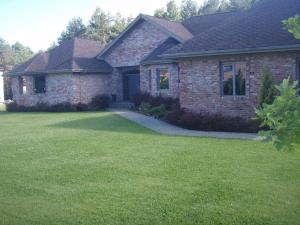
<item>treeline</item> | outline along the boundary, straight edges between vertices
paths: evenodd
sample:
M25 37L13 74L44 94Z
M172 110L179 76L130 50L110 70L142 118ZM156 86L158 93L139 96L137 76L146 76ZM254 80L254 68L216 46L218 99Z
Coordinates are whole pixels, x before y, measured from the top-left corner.
M174 0L170 0L167 4L166 7L155 10L154 15L158 17L167 19L171 21L181 21L189 18L193 16L212 14L213 13L230 11L235 10L241 10L251 8L255 4L262 0L206 0L202 5L198 4L196 0L182 0L181 5L177 5Z
M6 71L13 67L14 66L19 64L25 61L30 58L34 55L34 53L30 48L25 46L18 42L14 43L16 44L11 45L4 40L4 39L0 37L0 65L5 68L3 69Z
M74 37L80 37L93 40L98 41L104 45L111 41L113 39L121 32L125 29L127 25L131 22L132 18L124 17L119 13L112 15L108 12L105 12L99 8L97 8L91 17L87 25L84 24L82 18L78 17L70 20L65 30L61 34L57 41L58 44L62 43L63 41L71 39Z
M76 37L80 37L97 41L105 45L121 33L132 20L132 18L124 17L119 13L115 15L97 8L91 17L87 25L83 23L82 18L78 17L70 20L65 30L61 34L57 40L50 48L54 47L62 42ZM182 4L178 6L174 0L170 0L167 4L166 7L155 10L154 15L155 16L167 19L173 21L181 21L193 16L210 14L213 13L241 9L246 9L251 7L260 0L206 0L201 6L194 0L182 0Z

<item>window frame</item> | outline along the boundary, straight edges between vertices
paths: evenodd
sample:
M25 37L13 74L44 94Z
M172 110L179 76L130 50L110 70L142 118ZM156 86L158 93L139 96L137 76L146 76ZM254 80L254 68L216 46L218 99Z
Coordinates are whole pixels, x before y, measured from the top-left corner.
M245 64L245 68L246 66L246 62L244 61L227 61L225 62L220 62L220 79L221 83L220 88L220 93L221 97L246 97L247 95L247 86L246 84L247 80L247 76L246 67L245 70L245 94L243 95L237 95L236 92L236 64ZM233 94L231 95L225 95L224 92L224 72L223 67L226 66L232 66L233 78L232 77L233 87Z
M39 76L35 76L33 77L34 91L35 94L45 94L46 92L46 75L37 75ZM36 87L36 79L39 79L42 78L44 79L44 86L43 91L39 92L37 92L38 89Z
M162 91L166 91L170 90L170 71L168 67L160 67L162 68L158 68L156 69L157 77L157 90ZM161 71L167 71L168 75L168 88L163 88L162 90L160 81L161 75Z

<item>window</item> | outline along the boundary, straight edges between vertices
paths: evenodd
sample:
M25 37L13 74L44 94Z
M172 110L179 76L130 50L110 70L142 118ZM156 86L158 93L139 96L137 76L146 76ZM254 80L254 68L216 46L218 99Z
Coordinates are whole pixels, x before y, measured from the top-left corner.
M150 93L152 89L152 73L151 68L148 72L148 82L149 86L148 87Z
M169 73L168 69L158 69L157 72L158 86L160 90L169 89Z
M222 64L222 92L223 96L244 96L246 93L246 64L242 62L237 62L239 63L226 63Z
M20 77L18 78L19 80L19 91L20 95L26 94L27 90L26 85L26 81L25 77Z
M45 77L46 76L36 76L38 77L34 77L34 84L35 90L34 88L35 93L45 93L46 91L46 87L45 82L46 84Z

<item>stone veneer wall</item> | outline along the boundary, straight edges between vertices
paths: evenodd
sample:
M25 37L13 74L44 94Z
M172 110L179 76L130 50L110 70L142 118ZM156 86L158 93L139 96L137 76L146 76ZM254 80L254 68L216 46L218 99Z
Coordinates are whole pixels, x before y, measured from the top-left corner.
M141 66L140 69L140 76L141 92L149 93L154 96L161 95L167 97L179 98L179 76L178 72L179 72L177 64L160 64L162 65L157 65ZM169 71L170 76L169 79L169 89L165 90L160 90L158 86L157 79L157 69L166 69L166 67ZM151 78L149 75L149 70L151 70Z
M94 74L85 74L81 75L77 74L73 75L73 74L53 74L49 75L46 75L46 93L38 94L34 93L34 81L33 76L24 76L26 81L26 87L27 91L26 94L20 94L18 77L12 77L12 85L13 97L16 102L21 105L27 106L31 106L35 105L39 103L45 103L51 105L59 103L63 103L68 102L74 104L81 102L82 103L89 103L94 96L100 94L111 94L109 84L111 79L111 75Z
M180 73L180 99L181 107L189 109L198 112L205 111L203 112L220 113L232 116L241 116L247 118L254 116L254 109L257 105L257 101L259 92L259 88L261 83L262 73L264 66L268 66L271 68L275 82L278 84L285 78L290 75L292 79L296 79L296 58L300 56L300 52L294 53L279 53L238 55L232 56L210 57L179 61ZM242 61L246 62L246 96L241 97L221 96L220 89L221 82L220 67L220 62L229 62L232 61Z

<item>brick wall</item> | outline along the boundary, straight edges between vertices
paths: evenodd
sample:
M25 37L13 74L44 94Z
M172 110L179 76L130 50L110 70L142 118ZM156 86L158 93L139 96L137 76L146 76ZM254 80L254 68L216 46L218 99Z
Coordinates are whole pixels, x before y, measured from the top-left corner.
M181 107L189 109L198 112L202 111L216 113L220 113L233 116L240 116L248 118L254 116L254 110L257 105L257 101L259 92L259 88L261 83L262 73L264 66L269 66L271 69L276 83L279 84L282 80L284 78L290 75L292 79L296 79L296 58L300 56L300 52L294 53L278 53L241 55L217 57L210 57L187 60L179 60L180 74L180 99ZM221 89L220 62L229 62L231 61L242 61L246 63L246 96L241 97L225 96L221 96Z
M154 96L159 95L165 96L168 97L178 98L179 96L179 82L178 65L176 64L162 64L160 65L141 66L140 69L140 77L141 91L149 93ZM157 69L168 69L169 71L169 89L160 90L158 86L157 77ZM149 71L151 71L151 78L149 75Z
M111 87L110 83L111 79L111 75L98 74L74 74L72 77L72 90L73 94L72 99L72 103L76 104L82 102L80 103L86 104L90 103L93 97L100 94L106 94L111 95Z
M143 22L138 23L134 29L125 35L121 41L117 44L106 54L105 59L111 66L116 67L120 67L139 66L141 61L153 50L160 44L167 39L167 36L151 24L145 21L141 21Z
M83 103L89 103L94 96L100 94L111 94L109 83L110 83L111 77L110 75L94 74L96 75L90 74L89 75L85 74L81 75L77 74L74 75L70 74L59 74L55 75L46 75L46 93L36 94L34 91L34 81L33 76L24 76L27 90L25 94L20 94L18 77L12 77L12 85L13 97L16 102L21 105L30 106L35 105L39 103L46 103L52 105L54 104L67 102L76 104L80 102Z

